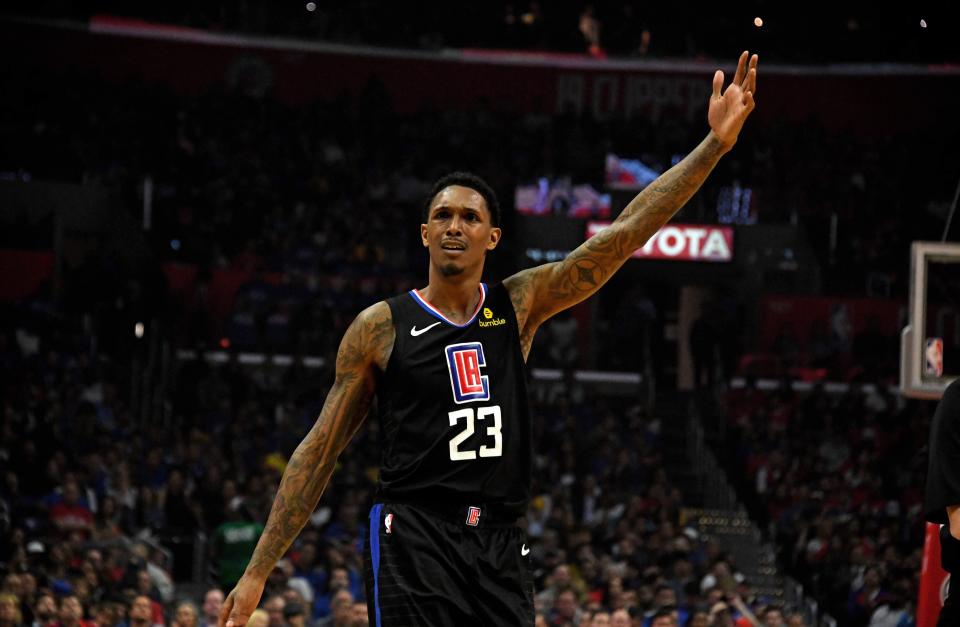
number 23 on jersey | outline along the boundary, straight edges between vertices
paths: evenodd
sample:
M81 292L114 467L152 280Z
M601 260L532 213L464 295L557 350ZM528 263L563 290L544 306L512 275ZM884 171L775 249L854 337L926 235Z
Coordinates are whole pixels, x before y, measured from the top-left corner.
M449 425L454 428L462 419L464 426L449 442L450 459L454 461L473 460L479 457L498 457L502 455L502 420L500 405L478 407L467 407L448 413ZM490 400L491 396L488 376L482 374L481 368L486 366L482 343L477 342L448 345L445 350L454 401L459 404ZM491 439L480 446L478 450L461 450L461 445L475 433L475 420L485 421L486 435Z

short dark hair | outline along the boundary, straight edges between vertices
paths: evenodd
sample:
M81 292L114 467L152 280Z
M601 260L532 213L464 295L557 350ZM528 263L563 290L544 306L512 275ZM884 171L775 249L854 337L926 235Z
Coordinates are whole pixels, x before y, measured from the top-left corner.
M299 603L295 602L289 602L285 604L283 610L283 615L286 617L291 617L305 614L303 606Z
M491 216L491 221L494 227L500 227L501 217L499 204L495 192L483 179L473 173L461 171L457 171L444 175L434 184L425 202L422 214L423 220L425 224L429 216L430 207L436 195L446 188L455 185L472 189L481 195L484 199Z

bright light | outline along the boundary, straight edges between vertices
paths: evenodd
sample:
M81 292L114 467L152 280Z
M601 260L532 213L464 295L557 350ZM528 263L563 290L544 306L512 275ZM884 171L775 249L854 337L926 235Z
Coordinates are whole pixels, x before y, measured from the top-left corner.
M311 12L315 11L317 5L313 2L307 2L306 5L306 10Z
M144 333L144 324L141 322L136 322L134 330L135 337L139 339L143 337Z
M927 28L927 23L925 19L921 19L920 22L921 29L922 28Z
M753 20L755 26L758 27L762 27L763 23L763 22L762 18L758 16L759 17L755 17L754 22Z

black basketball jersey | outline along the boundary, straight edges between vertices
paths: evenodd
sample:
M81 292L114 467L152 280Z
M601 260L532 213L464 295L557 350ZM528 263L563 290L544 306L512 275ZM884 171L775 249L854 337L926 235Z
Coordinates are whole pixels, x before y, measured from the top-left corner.
M480 283L481 297L471 320L459 326L446 318L414 290L387 300L392 313L396 339L386 370L377 388L382 444L379 499L387 501L426 502L496 506L510 513L524 515L529 497L532 466L532 434L525 371L516 318L507 290L501 283L491 288Z

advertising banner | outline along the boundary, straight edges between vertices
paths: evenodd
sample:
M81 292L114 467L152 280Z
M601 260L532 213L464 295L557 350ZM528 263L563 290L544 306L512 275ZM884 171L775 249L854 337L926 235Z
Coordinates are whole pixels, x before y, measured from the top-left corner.
M652 236L645 245L634 253L633 258L658 259L680 261L695 261L728 263L733 261L733 228L727 227L700 225L668 224ZM610 224L608 222L588 222L586 236L588 240Z

